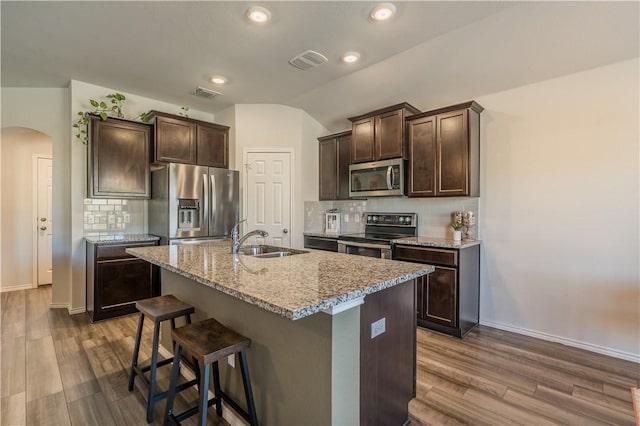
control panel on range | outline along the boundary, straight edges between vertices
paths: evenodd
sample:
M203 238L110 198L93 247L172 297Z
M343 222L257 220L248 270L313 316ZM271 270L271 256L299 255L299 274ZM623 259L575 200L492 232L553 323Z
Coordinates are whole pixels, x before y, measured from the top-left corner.
M406 226L415 226L416 220L416 214L366 214L366 225L383 225Z

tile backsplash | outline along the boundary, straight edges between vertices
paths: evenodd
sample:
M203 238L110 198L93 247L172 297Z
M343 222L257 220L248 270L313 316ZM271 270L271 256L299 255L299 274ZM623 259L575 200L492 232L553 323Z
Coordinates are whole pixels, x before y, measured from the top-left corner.
M452 231L449 225L452 221L451 215L455 211L473 211L477 219L478 215L479 198L460 197L452 198L397 198L373 198L365 200L331 201L306 201L304 205L305 209L305 232L323 232L324 222L324 213L330 209L338 209L341 214L341 233L355 233L364 231L364 224L361 218L363 212L372 211L376 212L417 213L418 217L418 234L422 236L452 238ZM477 227L473 227L473 235L476 239L478 235Z
M119 234L142 234L146 232L145 214L146 208L146 200L117 199L84 199L84 235L93 237L114 235Z

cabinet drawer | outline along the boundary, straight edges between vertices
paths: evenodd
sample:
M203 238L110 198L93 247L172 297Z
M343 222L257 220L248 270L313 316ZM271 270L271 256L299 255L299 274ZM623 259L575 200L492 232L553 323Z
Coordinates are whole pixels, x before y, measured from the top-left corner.
M395 260L402 260L423 263L444 265L451 266L458 266L458 254L457 250L453 250L407 246L396 245L394 249L393 258Z
M101 245L97 247L96 252L96 260L106 260L128 258L135 257L125 252L127 248L154 246L158 243L151 241L153 242L148 242L132 244Z

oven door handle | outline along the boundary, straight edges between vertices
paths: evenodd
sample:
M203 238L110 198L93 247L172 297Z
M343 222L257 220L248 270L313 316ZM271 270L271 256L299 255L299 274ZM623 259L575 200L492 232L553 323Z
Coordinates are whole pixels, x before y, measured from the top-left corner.
M390 245L365 243L348 241L342 240L338 240L338 245L342 244L348 246L367 248L378 249L390 249Z

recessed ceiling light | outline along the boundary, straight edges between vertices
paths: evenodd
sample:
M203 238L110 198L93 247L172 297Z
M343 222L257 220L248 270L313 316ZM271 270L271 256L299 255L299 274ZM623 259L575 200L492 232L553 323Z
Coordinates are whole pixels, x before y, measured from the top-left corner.
M396 7L391 3L383 3L378 5L371 10L370 16L373 20L378 21L385 21L389 19L394 15L396 11Z
M216 75L212 76L210 81L215 84L223 85L224 84L227 82L227 78L223 76L219 75Z
M353 51L349 51L351 52L345 52L341 57L342 62L349 63L353 63L358 61L360 57L360 53Z
M271 16L270 11L263 7L259 6L252 6L247 9L245 14L248 19L253 22L260 24L265 23L270 20Z

